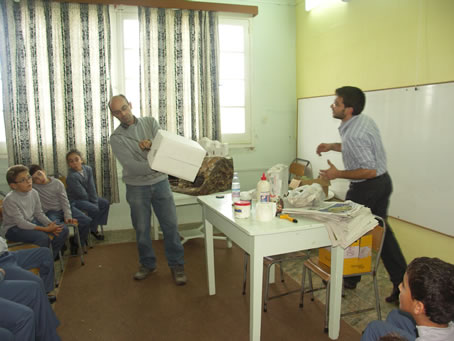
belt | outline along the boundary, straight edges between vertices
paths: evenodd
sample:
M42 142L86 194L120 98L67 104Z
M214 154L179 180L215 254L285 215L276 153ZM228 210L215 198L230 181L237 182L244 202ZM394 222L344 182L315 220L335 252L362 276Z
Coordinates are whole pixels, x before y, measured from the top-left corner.
M371 179L366 179L365 182L370 181L372 181L380 179L384 177L389 173L386 172L381 175Z

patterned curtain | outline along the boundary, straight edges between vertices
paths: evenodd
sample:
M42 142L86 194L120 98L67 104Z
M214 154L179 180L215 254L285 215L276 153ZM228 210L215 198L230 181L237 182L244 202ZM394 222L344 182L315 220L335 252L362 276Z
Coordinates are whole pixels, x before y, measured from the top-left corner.
M220 112L218 82L218 18L215 12L185 10L162 9L139 7L140 67L141 80L140 85L140 108L142 116L153 116L159 121L161 128L195 140L205 137L218 141L220 137Z
M5 124L8 147L9 165L39 163L50 174L67 174L67 167L65 157L67 151L72 148L78 148L85 157L85 162L93 168L98 188L98 193L112 202L118 202L118 186L116 166L108 141L113 124L107 105L111 94L110 75L110 22L108 6L64 3L38 0L23 0L17 3L12 0L2 0L0 6L0 41Z

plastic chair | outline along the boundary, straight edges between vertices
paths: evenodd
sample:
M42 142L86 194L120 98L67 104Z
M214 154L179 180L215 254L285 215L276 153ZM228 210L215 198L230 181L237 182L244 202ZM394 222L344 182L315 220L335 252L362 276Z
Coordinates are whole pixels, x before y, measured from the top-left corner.
M305 159L297 158L296 158L290 163L289 168L289 181L290 181L295 178L296 179L300 179L306 174L307 176L307 171L310 166L310 161Z
M375 216L375 219L382 223L383 227L378 224L371 232L372 236L372 249L376 254L375 261L372 266L371 271L367 272L361 272L343 276L348 277L367 275L371 275L373 278L373 282L375 294L375 307L357 310L341 314L341 316L346 316L370 311L375 309L379 320L381 320L381 312L378 287L377 278L377 273L384 240L386 233L386 225L384 221L381 217ZM300 307L303 307L303 301L305 290L305 281L306 271L309 270L308 274L311 296L311 300L314 301L314 297L313 292L324 288L314 289L312 285L312 273L313 273L320 277L326 284L326 296L324 330L326 334L328 332L329 314L329 302L330 280L330 268L319 262L318 257L312 257L304 261L303 267L302 286L300 303Z
M266 264L265 275L265 293L263 310L267 313L267 307L268 301L277 298L301 291L301 289L292 290L273 296L269 296L270 276L270 270L273 265L279 264L281 282L284 283L285 281L282 266L282 262L294 261L302 259L306 259L309 257L303 251L299 251L290 253L264 257L264 263ZM244 257L244 265L243 286L243 290L242 294L245 295L246 291L247 274L247 270L249 258L249 254L245 252Z

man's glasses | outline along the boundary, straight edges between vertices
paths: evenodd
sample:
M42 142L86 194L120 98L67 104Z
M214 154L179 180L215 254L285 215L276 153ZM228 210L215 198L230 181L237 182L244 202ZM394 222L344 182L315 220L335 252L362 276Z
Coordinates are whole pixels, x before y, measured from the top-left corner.
M24 178L20 180L15 182L17 184L22 184L31 180L32 180L32 177L29 175Z

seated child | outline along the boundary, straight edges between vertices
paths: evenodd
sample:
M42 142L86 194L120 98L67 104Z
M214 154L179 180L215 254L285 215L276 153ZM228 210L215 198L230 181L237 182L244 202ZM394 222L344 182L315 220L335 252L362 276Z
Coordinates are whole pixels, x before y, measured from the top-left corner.
M46 293L53 289L53 270L54 266L51 251L47 248L35 248L10 252L4 239L0 237L0 307L0 327L5 328L14 335L16 340L56 341L60 340L56 330L59 322L50 304L55 301L55 295L52 299ZM40 268L40 276L36 276L32 272L25 270L36 267Z
M75 207L71 207L69 202L64 184L58 179L47 176L44 170L38 165L30 165L30 175L32 176L33 184L33 188L39 193L42 209L49 219L58 223L59 224L78 224L79 233L80 233L81 244L85 246L88 236L90 223L93 220ZM71 249L71 254L77 254L78 246L73 237L70 237Z
M7 273L5 279L34 281L41 287L43 292L49 293L54 290L54 264L52 256L52 253L49 248L39 247L14 251L9 251L5 238L0 237L0 268L4 269ZM28 270L38 267L39 271L39 276L37 276ZM53 303L56 300L54 296L49 296L49 300Z
M437 258L420 257L413 260L408 266L403 281L399 286L400 292L400 310L395 309L389 313L386 321L372 321L365 329L361 341L375 341L390 333L395 333L410 341L454 341L454 265L445 262Z
M7 182L12 190L5 197L3 203L3 227L6 238L11 241L30 243L43 247L52 247L54 257L57 259L59 251L63 248L69 232L66 226L59 225L49 219L42 210L38 192L32 188L32 180L28 168L22 165L16 165L9 168L6 175Z
M97 231L99 225L106 225L107 223L110 205L109 201L103 198L98 197L94 180L92 168L89 166L83 165L81 154L78 150L74 149L68 152L66 156L67 163L69 167L68 173L66 181L68 198L71 204L71 206L87 213L92 220L90 227L90 232L97 240L103 240L104 236Z

